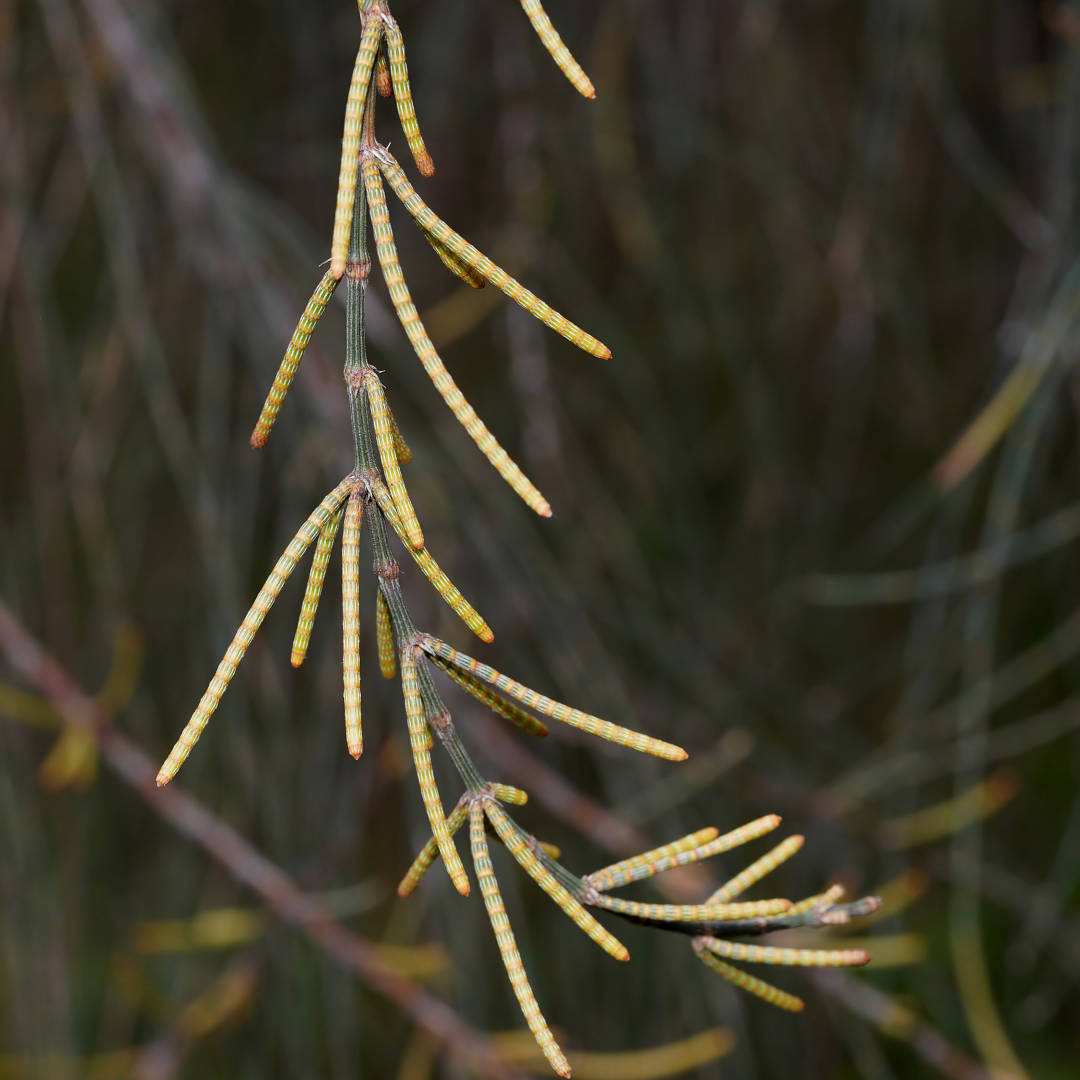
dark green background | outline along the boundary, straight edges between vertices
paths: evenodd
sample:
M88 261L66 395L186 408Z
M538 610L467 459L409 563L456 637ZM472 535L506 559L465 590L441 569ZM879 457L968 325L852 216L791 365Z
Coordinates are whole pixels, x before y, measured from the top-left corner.
M399 206L390 205L406 275L445 360L482 416L554 504L552 521L536 520L490 470L437 398L395 321L379 278L372 291L373 354L415 458L406 475L431 549L497 632L483 658L566 701L687 746L696 762L674 767L560 731L527 749L658 843L709 823L728 828L773 810L809 841L776 888L795 897L838 878L862 894L915 867L929 876L926 895L879 931L923 935L924 963L853 976L898 997L965 1054L988 1016L957 989L985 961L1007 1034L1033 1078L1074 1076L1080 961L1078 879L1076 549L1064 533L1040 556L966 586L946 568L943 588L892 604L833 605L817 573L912 569L990 546L1007 555L1016 535L1074 503L1078 484L1075 374L1080 12L1058 3L550 0L549 12L599 88L595 103L578 97L551 63L513 0L399 0L415 99L437 175L417 185L437 212L614 350L607 363L578 352L506 301L468 293L444 271ZM328 254L343 107L360 21L345 0L138 4L135 19L118 0L20 0L0 10L0 592L91 692L105 681L119 628L133 623L146 645L135 693L116 720L154 758L164 757L278 550L351 461L340 382L342 315L335 305L322 324L267 450L253 454L246 438L290 332ZM44 791L37 776L55 735L0 717L0 1075L94 1076L72 1060L159 1039L228 966L250 958L257 976L250 1009L172 1062L181 1077L395 1077L411 1025L292 931L275 930L248 950L141 957L133 927L253 899L105 770L87 790ZM522 1026L479 903L460 900L437 872L407 904L391 888L425 835L396 688L376 677L372 618L364 642L366 755L356 764L343 752L336 556L306 670L294 674L286 659L302 582L290 582L179 782L314 892L365 884L373 901L349 923L372 940L446 943L454 962L432 989L485 1031ZM809 999L802 1017L783 1016L711 976L680 938L626 928L633 963L614 965L496 853L510 910L539 999L572 1048L632 1050L730 1024L736 1052L708 1076L856 1078L982 1075L953 1062L944 1073L793 972L775 978ZM1060 328L1031 401L968 481L944 492L930 481L935 463L1052 321ZM896 853L883 847L880 823L936 803L1005 766L1021 793L979 829ZM518 817L582 873L612 858L535 799ZM474 705L454 694L461 730L489 774L517 784ZM464 633L415 574L406 585L417 622L470 649ZM405 163L405 140L384 103L378 131ZM983 956L950 947L976 911Z

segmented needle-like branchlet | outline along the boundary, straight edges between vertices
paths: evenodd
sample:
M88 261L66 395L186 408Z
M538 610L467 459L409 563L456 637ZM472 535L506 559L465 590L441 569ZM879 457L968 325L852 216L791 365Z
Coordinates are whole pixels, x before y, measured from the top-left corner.
M522 6L539 38L560 69L575 88L584 96L591 99L595 97L595 89L592 83L563 42L539 0L521 0Z
M487 683L539 713L599 737L644 753L674 761L686 760L687 754L682 748L585 713L540 694L500 673L429 634L421 634L418 640L420 647L432 656L440 658L462 671Z
M845 905L836 904L844 892L838 885L796 903L780 898L746 903L733 901L801 849L804 837L790 836L716 889L703 905L663 905L624 901L607 895L607 891L732 849L774 830L781 823L777 815L768 815L721 836L713 829L705 830L583 876L584 903L606 909L631 921L691 935L695 954L709 968L737 986L786 1011L802 1011L803 1000L731 965L730 960L788 966L858 966L868 962L868 954L862 949L807 949L755 944L728 940L803 926L835 926L874 912L881 902L873 896Z
M478 289L489 283L569 341L598 358L610 359L608 346L563 316L457 233L427 206L390 152L374 138L375 94L394 97L400 122L419 172L428 177L434 172L413 105L403 37L384 0L357 0L363 25L346 106L330 265L300 317L251 437L252 447L264 446L317 324L341 280L346 281L346 388L355 452L355 468L315 509L282 554L241 624L203 697L158 775L159 785L174 777L211 717L261 623L308 546L316 545L291 651L294 667L304 662L335 538L342 536L342 663L346 743L354 758L362 752L360 657L360 532L367 523L377 581L374 625L380 672L386 679L400 678L410 746L421 798L432 834L399 885L400 896L409 895L438 858L458 892L468 896L471 887L453 837L468 821L474 870L504 964L526 1021L555 1072L568 1077L569 1065L538 1007L507 919L488 847L488 832L577 926L613 957L628 960L627 948L596 917L605 914L689 935L701 961L736 985L786 1010L802 1008L801 1000L736 967L728 961L792 965L851 965L866 961L859 949L807 949L734 940L797 927L840 925L877 907L874 897L842 905L838 886L793 904L784 898L742 901L741 895L801 848L802 837L789 837L722 885L703 904L666 904L612 897L611 890L730 850L776 828L780 818L770 814L724 835L711 827L578 878L559 862L559 850L525 833L500 804L523 806L527 796L519 789L480 778L435 687L434 667L492 711L534 736L548 733L536 713L640 752L675 761L687 758L682 748L588 714L538 693L413 626L399 579L401 570L389 549L386 525L399 537L422 572L461 620L486 643L493 631L430 556L400 466L413 457L393 417L380 376L367 359L365 301L369 270L368 229L373 233L379 265L396 314L423 367L454 415L501 476L536 513L550 517L550 505L484 426L448 373L416 310L400 263L383 184L385 179L442 263L466 285ZM596 93L537 0L522 0L522 6L546 48L582 95ZM447 753L467 789L447 817L430 756L436 743Z
M353 485L352 476L341 481L322 501L305 521L278 560L237 631L199 703L157 775L157 783L160 787L173 779L197 742L218 705L256 633L306 549L315 542L342 505Z

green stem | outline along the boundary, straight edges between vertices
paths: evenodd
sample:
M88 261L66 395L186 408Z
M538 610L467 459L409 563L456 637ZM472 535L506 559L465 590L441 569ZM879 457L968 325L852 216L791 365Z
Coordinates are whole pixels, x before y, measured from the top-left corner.
M371 265L368 237L367 201L362 176L357 176L357 189L346 274L346 355L344 372L355 451L355 473L362 484L368 476L381 476L369 400L363 385L363 370L367 365L365 296ZM385 519L369 490L365 516L372 548L373 568L390 611L398 648L411 647L419 633L408 611L400 584L398 563L391 553ZM478 794L487 784L473 763L433 682L427 661L417 664L422 697L430 726L448 754L469 794ZM372 86L367 104L358 171L362 174L362 161L366 148L374 144L372 121L374 109L374 90Z

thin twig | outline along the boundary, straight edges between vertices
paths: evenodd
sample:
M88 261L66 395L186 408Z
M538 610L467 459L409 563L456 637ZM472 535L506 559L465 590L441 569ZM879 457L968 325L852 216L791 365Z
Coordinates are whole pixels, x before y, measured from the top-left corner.
M465 1022L456 1012L384 963L372 944L343 925L301 889L291 877L194 798L176 787L157 788L155 764L139 747L118 730L54 657L47 653L8 607L0 600L0 650L12 668L46 697L67 721L93 736L105 761L123 781L135 790L161 818L208 853L233 879L249 887L279 919L299 929L343 967L357 974L367 985L401 1009L448 1050L491 1077L516 1076L499 1057L488 1039Z

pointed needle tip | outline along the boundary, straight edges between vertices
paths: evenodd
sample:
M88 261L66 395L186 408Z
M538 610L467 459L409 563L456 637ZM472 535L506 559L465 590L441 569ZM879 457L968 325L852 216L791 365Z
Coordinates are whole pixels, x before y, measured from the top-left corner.
M604 351L599 354L599 358L607 360L612 358L612 353L611 349L605 346L603 350Z
M156 779L156 786L160 788L166 786L169 782L171 778L165 775L163 772L158 772Z
M490 628L485 627L478 635L482 641L489 644L494 641L494 635Z
M293 668L296 669L300 668L303 665L305 657L303 656L298 657L294 656L290 658L290 663Z
M250 447L255 450L262 449L266 444L268 438L264 435L253 432L250 438L249 443Z
M362 753L362 748L358 748L356 749L350 748L349 753L353 758L353 759L357 760L361 757Z

